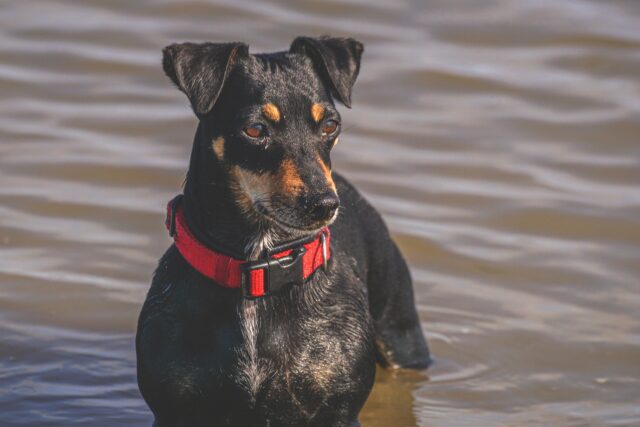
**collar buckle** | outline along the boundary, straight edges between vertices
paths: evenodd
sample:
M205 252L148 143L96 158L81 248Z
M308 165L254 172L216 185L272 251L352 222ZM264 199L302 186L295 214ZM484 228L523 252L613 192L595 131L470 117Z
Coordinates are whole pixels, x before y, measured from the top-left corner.
M247 262L241 265L242 274L241 281L241 288L244 297L252 299L273 294L294 285L300 285L304 282L303 267L303 256L306 251L303 245L293 249L289 255L278 258L269 258L265 260L260 260ZM251 276L250 272L259 269L264 269L264 294L260 295L254 295L251 291Z

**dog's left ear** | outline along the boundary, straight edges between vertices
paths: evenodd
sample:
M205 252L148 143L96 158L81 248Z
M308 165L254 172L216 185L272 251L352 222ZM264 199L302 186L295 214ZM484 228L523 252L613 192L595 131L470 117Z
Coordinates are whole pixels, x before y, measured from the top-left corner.
M248 45L241 43L187 43L173 44L163 48L163 68L166 74L182 92L186 94L196 115L200 117L208 113L213 107L222 89L224 83L239 56L246 56L248 52Z
M334 96L350 109L351 106L351 91L359 72L361 57L364 48L363 44L352 38L339 38L323 37L319 38L303 37L297 37L293 42L290 48L290 52L306 55L312 59L317 71L321 77L329 82Z

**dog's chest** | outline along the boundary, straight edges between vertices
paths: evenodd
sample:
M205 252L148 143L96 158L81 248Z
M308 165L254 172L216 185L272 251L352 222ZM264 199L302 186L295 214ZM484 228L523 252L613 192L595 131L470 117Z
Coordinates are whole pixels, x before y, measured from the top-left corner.
M312 417L325 402L337 395L348 395L352 392L357 393L363 382L355 372L362 372L362 365L373 366L373 359L370 349L370 332L368 316L363 294L327 295L317 299L312 295L304 294L307 290L302 289L288 301L247 300L241 305L240 313L243 342L233 376L235 384L243 390L251 405L271 407L273 402L287 402L287 411L296 411L305 417Z

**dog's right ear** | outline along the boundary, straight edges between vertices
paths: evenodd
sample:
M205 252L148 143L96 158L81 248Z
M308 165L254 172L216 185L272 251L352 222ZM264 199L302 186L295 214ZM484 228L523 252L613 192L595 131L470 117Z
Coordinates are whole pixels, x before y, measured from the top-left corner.
M169 45L163 49L163 68L166 74L180 90L186 94L196 115L200 117L211 111L222 89L223 85L238 57L248 55L248 45L241 43L182 43Z
M290 52L302 54L308 56L313 60L317 71L331 86L333 95L347 107L351 109L351 96L352 88L359 73L361 58L364 48L363 44L356 40L351 38L322 37L316 38L302 36L295 38L290 47Z

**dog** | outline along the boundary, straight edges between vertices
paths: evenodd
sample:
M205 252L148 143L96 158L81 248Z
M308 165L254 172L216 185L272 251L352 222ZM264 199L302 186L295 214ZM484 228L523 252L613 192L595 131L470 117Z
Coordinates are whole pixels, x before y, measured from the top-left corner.
M410 274L380 215L345 178L331 170L330 150L337 144L342 122L334 100L351 107L351 91L360 69L363 44L351 38L297 37L288 51L250 55L246 43L174 43L163 50L163 71L188 98L198 122L183 193L168 204L166 225L175 241L160 260L140 314L136 342L139 390L155 416L155 426L273 426L359 426L358 415L374 383L376 363L392 368L426 369L431 360L415 307Z

